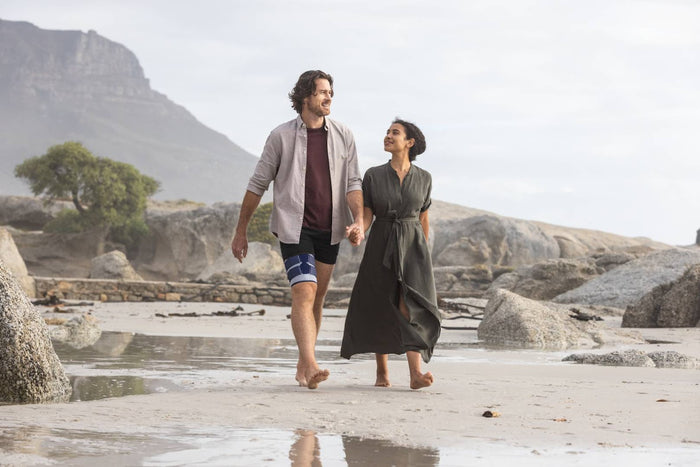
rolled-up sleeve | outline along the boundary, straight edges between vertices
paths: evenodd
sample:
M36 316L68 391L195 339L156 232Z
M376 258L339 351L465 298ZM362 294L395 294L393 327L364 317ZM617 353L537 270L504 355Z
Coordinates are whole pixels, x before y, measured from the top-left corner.
M350 131L348 131L346 137L348 141L348 156L347 171L348 169L347 178L347 187L346 192L362 190L362 178L360 172L356 147L353 135Z
M267 139L262 154L250 179L247 190L256 194L262 196L276 176L280 162L282 150L282 144L278 133L272 132Z

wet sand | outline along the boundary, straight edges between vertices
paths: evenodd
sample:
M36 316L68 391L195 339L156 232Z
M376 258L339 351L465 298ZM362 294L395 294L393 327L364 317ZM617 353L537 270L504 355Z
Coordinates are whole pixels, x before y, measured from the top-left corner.
M230 379L211 385L192 385L194 389L61 404L0 406L0 459L9 464L40 464L58 456L43 449L40 440L64 432L93 434L95 452L82 452L70 459L108 459L122 449L142 450L127 463L147 463L144 459L174 450L169 444L189 433L209 433L209 438L239 430L276 430L293 435L285 453L292 452L294 444L307 438L298 432L315 434L307 455L318 450L318 436L340 436L344 439L376 439L396 446L438 450L440 461L421 465L458 465L456 458L478 466L511 459L523 465L585 464L602 458L636 460L638 465L692 465L700 456L700 370L592 366L560 362L565 355L586 350L551 352L498 349L486 350L476 345L476 331L444 330L433 360L422 368L435 376L435 385L418 391L410 390L407 365L403 357L390 358L391 388L374 388L374 362L371 358L321 360L321 366L330 370L330 378L313 391L296 385L293 368L240 372L232 371ZM104 331L134 332L145 335L293 339L287 308L242 304L246 312L265 308L265 316L213 317L159 317L155 314L230 311L232 304L158 303L102 303L77 312L91 311ZM647 338L660 343L630 346L647 351L671 349L700 359L700 328L638 330ZM326 310L319 340L340 344L344 310ZM500 416L487 418L481 415L488 410ZM609 352L621 348L605 347L594 352ZM292 462L286 456L280 464Z

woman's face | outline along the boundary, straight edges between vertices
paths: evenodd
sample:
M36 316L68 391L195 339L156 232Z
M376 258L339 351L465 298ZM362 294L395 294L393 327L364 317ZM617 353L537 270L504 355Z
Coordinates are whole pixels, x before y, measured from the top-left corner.
M405 129L402 124L393 123L389 128L384 139L384 150L393 154L396 153L409 152L410 147L412 147L415 142L413 138L407 140Z

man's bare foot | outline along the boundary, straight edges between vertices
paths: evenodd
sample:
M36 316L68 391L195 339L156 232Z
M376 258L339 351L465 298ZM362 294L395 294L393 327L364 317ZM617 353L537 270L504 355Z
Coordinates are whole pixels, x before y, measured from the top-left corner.
M388 375L389 374L377 372L376 383L375 381L375 386L380 387L391 387L391 384Z
M433 375L429 372L423 373L425 374L417 373L411 375L411 380L410 385L411 389L419 389L425 387L431 386L434 381Z
M319 383L325 381L329 376L329 371L327 370L316 369L309 373L307 373L307 377L306 379L307 383L306 385L308 389L315 389L318 387Z

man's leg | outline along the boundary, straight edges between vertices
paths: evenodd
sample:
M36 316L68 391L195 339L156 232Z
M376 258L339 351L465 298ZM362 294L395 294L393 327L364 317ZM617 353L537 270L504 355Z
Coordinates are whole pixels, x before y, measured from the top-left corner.
M316 325L316 332L318 336L321 326L323 306L334 267L334 264L327 264L317 260L316 262L317 282L317 286L313 306L313 314Z
M313 310L317 287L315 282L301 282L292 286L292 308L291 313L292 329L298 346L299 356L296 379L300 385L304 385L311 389L315 389L319 383L327 379L329 374L328 370L320 370L315 358L315 346L318 330Z

